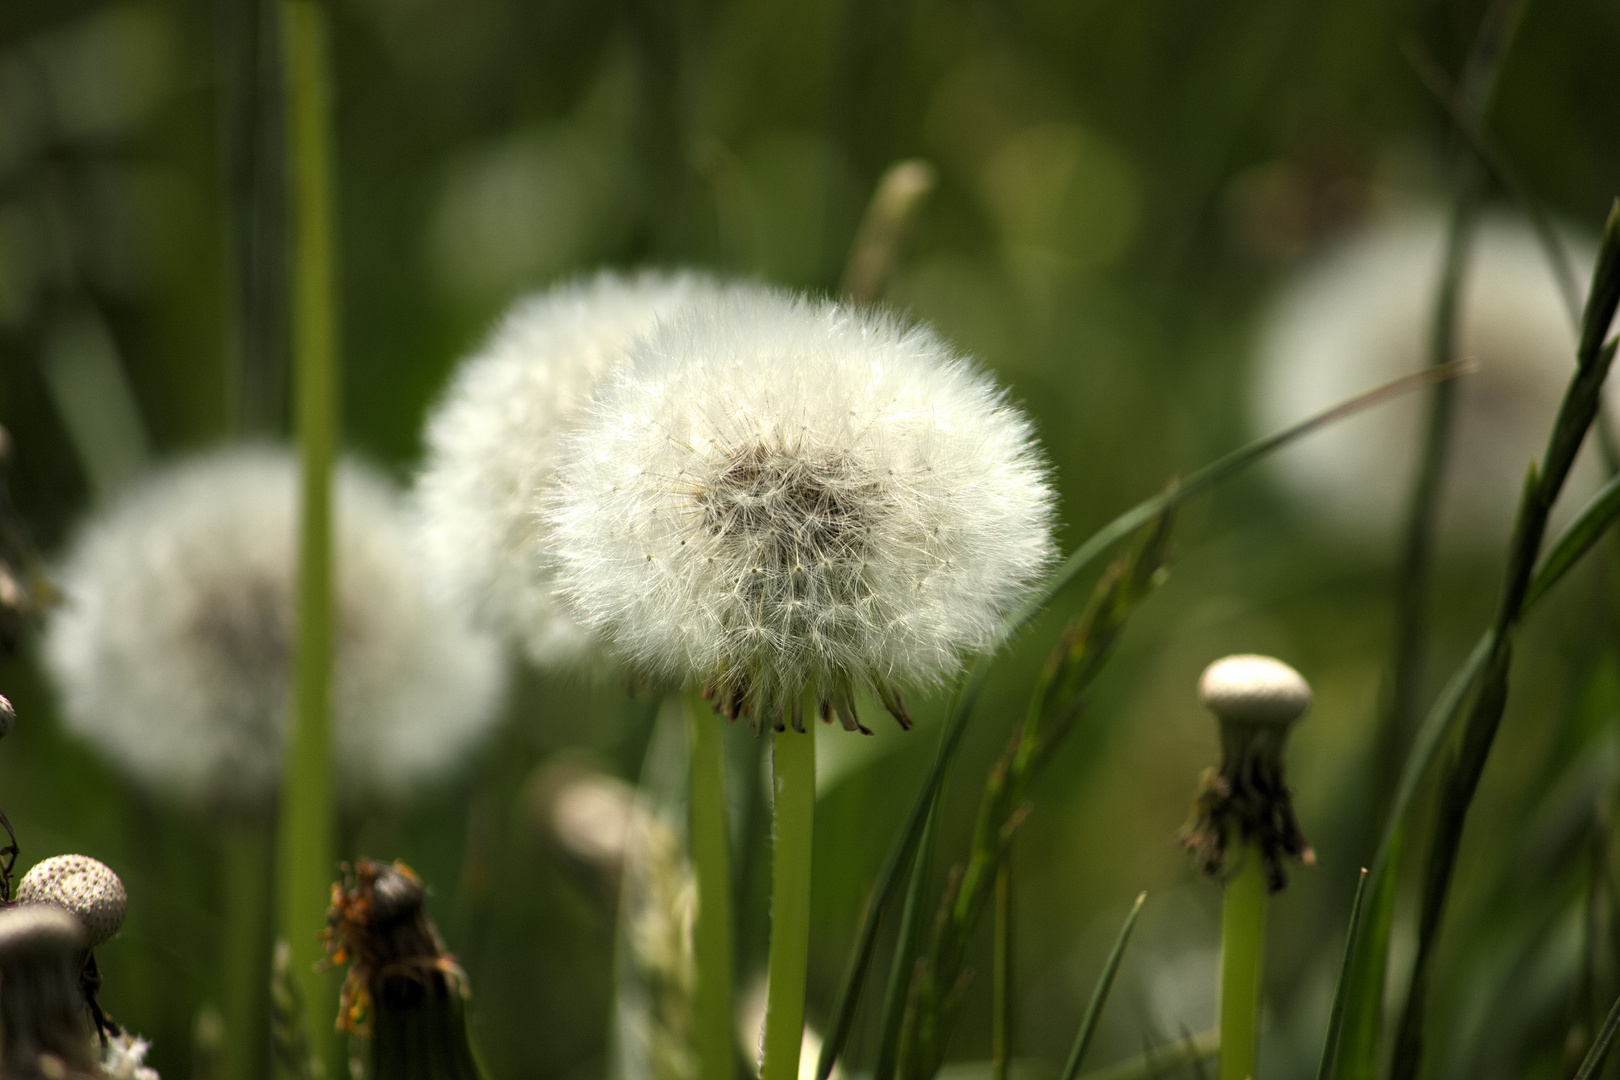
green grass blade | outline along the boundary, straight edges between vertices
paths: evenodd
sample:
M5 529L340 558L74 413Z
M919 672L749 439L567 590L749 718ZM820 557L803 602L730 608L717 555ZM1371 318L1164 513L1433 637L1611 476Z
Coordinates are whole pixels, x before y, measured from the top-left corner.
M1350 915L1345 949L1330 1015L1327 1032L1316 1080L1331 1080L1337 1055L1343 1018L1350 989L1351 977L1360 925L1360 914L1368 877L1368 870L1364 868L1359 873Z
M1093 1038L1101 1014L1109 996L1124 954L1147 895L1144 891L1138 895L1118 935L1095 987L1079 1030L1061 1076L1061 1080L1075 1080L1086 1052Z
M899 1046L906 1004L921 943L923 898L929 869L933 835L938 816L939 802L937 798L931 804L921 839L918 857L913 863L882 1012L879 1051L873 1074L874 1080L887 1080L895 1074L899 1058Z
M1591 1048L1582 1063L1574 1080L1592 1080L1603 1067L1617 1032L1620 1028L1620 998L1610 1011Z
M1068 556L1037 592L1004 621L1005 638L1010 638L1036 618L1073 581L1124 538L1172 508L1205 491L1293 441L1368 408L1473 370L1469 363L1460 361L1429 368L1384 384L1275 433L1252 442L1191 473L1179 486L1141 502L1103 526ZM986 654L977 659L957 684L932 764L900 834L882 866L840 986L816 1072L817 1080L826 1080L846 1041L873 953L883 914L893 901L901 879L908 871L931 803L942 782L987 677L992 657Z
M1552 549L1544 559L1525 595L1524 608L1529 611L1545 594L1601 537L1604 532L1620 515L1620 476L1610 480L1582 510L1575 520L1556 541Z

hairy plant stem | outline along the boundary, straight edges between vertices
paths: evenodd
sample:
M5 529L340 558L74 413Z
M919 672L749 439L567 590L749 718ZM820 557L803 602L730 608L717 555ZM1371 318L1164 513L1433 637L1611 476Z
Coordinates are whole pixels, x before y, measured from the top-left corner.
M331 742L333 652L331 478L338 428L336 320L334 304L332 197L325 10L312 0L286 0L282 9L287 81L289 173L292 225L293 341L297 430L303 468L297 595L297 631L293 667L293 713L281 796L277 843L277 923L291 950L291 975L299 982L317 1058L332 1058L333 978L316 970L324 955L320 941L335 860L334 791Z
M773 748L773 816L772 907L764 1046L761 1080L798 1080L807 974L815 781L815 735L789 729L775 733Z
M1258 1047L1258 1031L1268 890L1262 852L1257 844L1246 841L1237 854L1237 870L1226 882L1223 910L1218 1029L1220 1034L1219 1080L1246 1080L1255 1076Z
M732 993L733 959L730 863L724 777L724 755L719 722L710 705L694 693L688 695L686 705L689 766L689 822L690 848L697 882L698 898L693 935L696 975L694 994L694 1046L700 1078L723 1080L732 1074Z

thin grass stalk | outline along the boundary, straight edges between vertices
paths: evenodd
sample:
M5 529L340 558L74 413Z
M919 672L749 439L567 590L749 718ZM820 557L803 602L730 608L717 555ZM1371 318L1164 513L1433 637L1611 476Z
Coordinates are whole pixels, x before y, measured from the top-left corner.
M1265 930L1268 895L1261 851L1256 844L1247 841L1238 854L1238 868L1224 883L1218 1026L1221 1044L1218 1074L1219 1080L1247 1080L1256 1074Z
M698 893L693 939L696 976L693 1005L694 1043L699 1078L726 1078L732 1074L734 1059L732 1048L732 1001L733 953L729 841L724 778L724 749L717 716L701 697L691 692L686 699L687 743L689 758L689 822L690 844Z
M1602 404L1601 392L1616 350L1604 340L1620 299L1620 203L1618 199L1609 215L1583 320L1576 370L1560 407L1540 469L1533 462L1526 479L1493 628L1494 641L1464 726L1460 751L1443 772L1434 838L1420 897L1417 952L1410 978L1391 1071L1392 1080L1411 1080L1421 1066L1425 1012L1432 959L1467 816L1505 710L1514 636L1531 588L1549 517L1581 445Z
M1063 561L1033 596L1004 620L1003 640L1009 640L1035 619L1076 579L1119 542L1159 516L1298 439L1362 411L1441 380L1455 378L1471 370L1467 363L1458 362L1398 378L1329 408L1269 436L1251 442L1194 471L1177 486L1132 507L1095 532ZM908 875L931 803L941 785L986 678L993 656L980 656L959 679L949 703L935 756L903 827L879 871L871 901L865 909L833 1008L833 1019L818 1062L815 1080L827 1080L848 1038L885 911L893 901L903 876Z
M1617 999L1592 1045L1576 1074L1574 1080L1590 1080L1598 1075L1604 1064L1612 1047L1617 1031L1620 1031L1620 999Z
M844 273L841 291L852 301L859 304L874 303L883 295L894 267L902 239L917 210L935 186L938 174L926 160L910 159L893 164L878 181L854 241Z
M1359 874L1348 922L1346 943L1324 1043L1324 1047L1317 1074L1317 1080L1331 1080L1337 1056L1344 1014L1351 983L1352 968L1360 926L1360 917L1368 876L1367 868L1362 868Z
M772 906L766 1014L761 1080L798 1080L804 1020L810 914L811 863L815 796L815 732L799 732L789 725L773 737L773 813Z
M923 927L922 915L941 797L937 795L930 807L919 846L919 853L913 865L897 936L887 989L880 1017L880 1042L872 1080L892 1080L897 1069L904 1016L914 978Z
M991 1080L1007 1080L1012 1053L1013 1023L1013 992L1012 861L1010 855L1002 861L997 871L995 885L993 949Z
M1109 954L1094 990L1061 1075L1061 1080L1075 1080L1094 1035L1102 1012L1108 999L1126 948L1146 899L1146 891L1137 896Z
M333 651L331 479L338 429L338 385L332 209L332 178L325 10L312 0L286 0L282 9L288 97L288 139L292 224L293 343L298 437L302 467L296 642L293 667L293 713L281 796L277 840L277 924L291 951L290 970L311 1017L308 1027L319 1059L330 1059L335 994L331 977L315 969L324 956L320 941L335 861L335 822L331 732Z

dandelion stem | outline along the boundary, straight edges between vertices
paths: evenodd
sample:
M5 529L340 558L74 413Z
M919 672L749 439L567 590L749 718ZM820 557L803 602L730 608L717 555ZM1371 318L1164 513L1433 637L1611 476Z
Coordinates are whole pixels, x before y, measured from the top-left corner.
M773 794L774 838L772 872L772 913L763 1063L760 1080L797 1080L802 1039L808 956L812 843L815 790L815 736L789 729L775 734L773 753Z
M332 203L325 11L313 0L287 0L282 9L286 64L290 207L292 222L293 342L297 429L303 467L292 719L277 836L278 924L291 949L291 973L300 985L317 1057L328 1058L334 996L331 977L315 969L323 955L320 941L335 858L333 773L330 730L333 639L332 585L331 476L337 433L337 369L331 207Z
M1226 881L1223 914L1219 1012L1220 1054L1218 1080L1246 1080L1255 1076L1266 912L1268 897L1261 850L1255 843L1245 842L1237 854L1237 871Z
M724 756L718 721L705 701L693 693L686 704L690 775L689 814L690 846L697 880L698 902L693 935L697 977L694 994L694 1042L699 1078L728 1078L732 1072L731 1027L733 966L729 850L724 783Z

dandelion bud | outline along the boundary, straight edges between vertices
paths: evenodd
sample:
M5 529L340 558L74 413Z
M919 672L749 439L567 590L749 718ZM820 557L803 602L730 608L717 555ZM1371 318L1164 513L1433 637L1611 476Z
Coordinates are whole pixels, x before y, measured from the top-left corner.
M81 855L63 855L47 859L34 866L21 880L15 898L18 903L49 903L65 909L75 916L84 927L87 949L95 949L113 936L121 926L127 909L127 893L117 874L100 861Z
M426 425L427 456L414 488L423 544L434 587L481 624L521 643L529 658L541 665L571 664L586 654L590 638L555 599L554 572L546 525L539 513L543 495L553 482L559 444L601 378L622 363L628 343L682 310L752 286L724 285L701 275L648 273L632 277L604 274L521 300L510 309L487 342L458 371Z
M482 1080L466 1032L464 1004L470 992L464 975L425 912L425 889L419 877L400 861L390 865L361 857L343 881L333 886L325 945L334 963L352 962L344 984L337 1028L371 1037L371 1075L381 1078L411 1075L427 1080Z
M65 724L138 777L175 793L202 809L262 814L276 791L288 716L294 613L299 475L295 457L280 450L247 448L201 457L151 477L91 522L65 562L62 578L67 599L48 625L44 656L62 695ZM431 598L397 499L381 477L347 463L334 476L334 743L339 791L349 802L400 796L422 780L448 771L492 725L503 681L498 647Z
M551 521L560 589L586 627L601 634L633 667L658 677L702 686L725 716L800 727L807 696L823 718L859 730L853 695L869 687L905 727L910 725L898 686L934 684L957 670L964 656L994 644L1005 613L1022 598L1049 561L1052 495L1027 422L992 384L929 331L884 315L763 292L708 305L664 322L632 347L629 362L606 380L577 430L566 438Z
M1294 858L1310 864L1314 859L1294 812L1283 763L1287 733L1311 704L1309 685L1293 668L1271 657L1235 654L1215 662L1206 669L1199 682L1200 701L1218 717L1221 735L1221 763L1218 770L1205 770L1194 818L1183 834L1183 844L1193 851L1198 868L1210 877L1225 877L1228 850L1233 846L1252 844L1259 850L1270 891L1276 892L1286 885L1285 862Z
M89 1015L80 988L81 962L85 947L85 932L79 921L65 910L46 904L19 904L0 909L0 1075L9 1080L75 1080L99 1076Z

